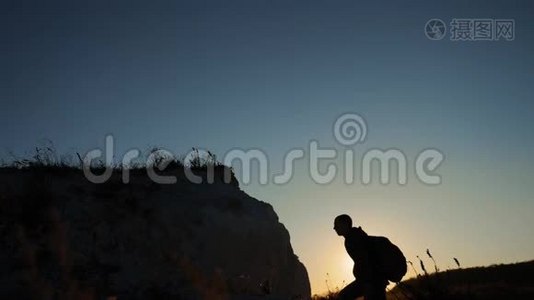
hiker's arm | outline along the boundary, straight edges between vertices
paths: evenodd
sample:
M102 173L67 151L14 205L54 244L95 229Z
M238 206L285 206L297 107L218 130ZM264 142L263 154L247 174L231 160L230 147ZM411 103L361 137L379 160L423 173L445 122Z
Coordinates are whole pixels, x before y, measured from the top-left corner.
M370 257L369 252L366 245L361 241L354 241L351 248L352 255L351 255L354 260L353 273L354 277L359 280L365 280L369 279L372 271L373 266L370 262Z
M376 255L376 251L372 247L368 240L367 243L362 243L359 248L360 252L359 255L361 259L360 263L359 263L357 272L358 274L358 278L365 281L374 280L380 278L380 272Z

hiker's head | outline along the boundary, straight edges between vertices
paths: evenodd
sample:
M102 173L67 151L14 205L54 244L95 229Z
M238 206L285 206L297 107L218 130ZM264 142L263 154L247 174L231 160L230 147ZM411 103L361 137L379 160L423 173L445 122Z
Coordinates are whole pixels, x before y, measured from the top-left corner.
M343 236L345 236L349 231L352 227L352 221L351 217L345 214L336 217L334 221L334 229L338 235Z

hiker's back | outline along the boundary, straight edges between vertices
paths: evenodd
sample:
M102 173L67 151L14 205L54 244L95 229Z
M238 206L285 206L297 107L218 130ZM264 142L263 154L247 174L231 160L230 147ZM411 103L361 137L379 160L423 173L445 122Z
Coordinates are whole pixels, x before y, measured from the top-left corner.
M387 238L382 236L368 236L369 241L370 251L372 251L376 266L385 277L388 280L394 282L399 282L406 273L407 271L407 263L405 257L400 249Z

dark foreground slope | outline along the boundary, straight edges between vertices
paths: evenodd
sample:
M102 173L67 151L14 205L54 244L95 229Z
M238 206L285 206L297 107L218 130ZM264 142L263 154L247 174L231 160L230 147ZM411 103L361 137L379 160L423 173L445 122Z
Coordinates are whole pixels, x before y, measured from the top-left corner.
M116 170L110 180L101 184L90 183L80 170L71 168L2 168L0 173L0 299L202 299L309 299L310 288L306 270L293 252L288 232L280 222L271 205L250 197L240 189L235 180L227 184L220 180L220 171L214 183L195 184L187 180L179 171L176 184L155 184L142 172L132 172L129 184L123 183L120 171ZM196 170L197 175L206 177L206 171Z
M509 300L534 299L534 261L520 263L496 265L491 266L452 270L437 273L408 280L392 290L388 295L388 299L432 299L436 300L443 299L452 299Z

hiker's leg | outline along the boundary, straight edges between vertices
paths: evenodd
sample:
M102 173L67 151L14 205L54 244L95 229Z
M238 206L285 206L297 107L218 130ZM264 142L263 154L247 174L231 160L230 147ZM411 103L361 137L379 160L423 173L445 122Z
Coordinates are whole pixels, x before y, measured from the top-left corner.
M364 289L362 283L358 281L354 281L341 290L338 295L338 300L352 300L356 299L356 298L364 295Z
M386 294L385 289L387 285L387 283L385 284L381 282L377 283L366 283L364 287L364 299L367 300L386 300Z

